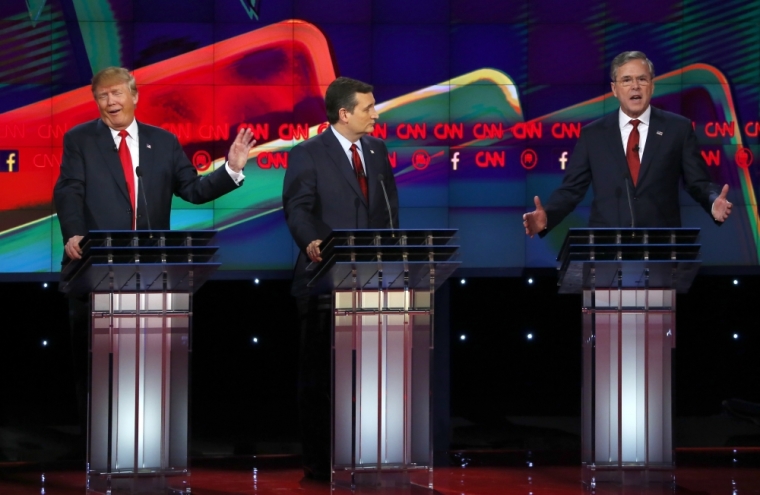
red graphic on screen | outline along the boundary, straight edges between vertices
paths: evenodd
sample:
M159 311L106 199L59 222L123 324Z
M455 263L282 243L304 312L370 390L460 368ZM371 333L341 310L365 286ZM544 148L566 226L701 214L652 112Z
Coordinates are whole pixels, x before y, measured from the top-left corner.
M737 151L735 155L735 160L738 166L742 168L747 169L753 162L753 153L749 148L745 147L740 147Z
M201 150L194 153L192 160L193 165L197 170L201 172L206 171L210 167L212 162L211 155L207 151Z
M416 170L423 170L427 168L430 164L431 158L428 152L424 150L416 150L412 156L412 164Z
M533 169L537 165L538 159L537 153L531 149L525 149L520 156L520 161L522 166L527 170Z

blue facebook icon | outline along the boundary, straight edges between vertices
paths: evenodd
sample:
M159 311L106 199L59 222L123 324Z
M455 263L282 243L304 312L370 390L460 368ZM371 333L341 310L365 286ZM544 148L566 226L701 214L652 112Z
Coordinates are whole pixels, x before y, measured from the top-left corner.
M18 150L0 150L0 172L17 172L19 169L18 163L19 161L19 154Z

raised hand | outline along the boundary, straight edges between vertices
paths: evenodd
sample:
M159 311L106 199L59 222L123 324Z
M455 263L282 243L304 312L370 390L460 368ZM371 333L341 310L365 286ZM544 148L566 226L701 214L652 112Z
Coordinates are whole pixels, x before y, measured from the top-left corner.
M231 169L236 172L240 172L245 166L247 162L249 153L251 149L256 143L250 128L246 127L240 130L230 148L228 155L228 163Z

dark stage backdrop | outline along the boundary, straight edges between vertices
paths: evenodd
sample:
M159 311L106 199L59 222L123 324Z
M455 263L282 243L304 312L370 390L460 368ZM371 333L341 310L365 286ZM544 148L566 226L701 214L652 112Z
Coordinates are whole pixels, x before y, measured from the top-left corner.
M545 198L561 181L564 167L582 125L617 108L610 93L608 66L615 54L628 49L643 49L655 63L657 75L653 105L691 117L713 180L731 185L730 200L737 206L729 222L719 230L689 197L682 197L684 224L703 228L703 257L706 264L727 267L759 265L757 200L760 121L760 0L641 0L633 8L625 2L546 0L3 0L0 4L0 274L52 274L58 271L63 246L51 197L60 166L64 131L98 115L88 85L93 72L114 64L135 70L140 92L138 119L174 131L200 174L222 165L226 150L240 126L251 126L259 142L248 162L244 187L210 204L197 206L174 200L173 229L218 229L223 271L287 273L297 255L281 213L281 185L292 145L325 129L324 90L338 74L374 83L381 119L374 134L387 142L399 189L402 227L458 227L464 268L479 274L515 274L527 267L551 267L567 227L585 225L588 200L563 225L544 240L528 240L522 232L521 216L537 194Z

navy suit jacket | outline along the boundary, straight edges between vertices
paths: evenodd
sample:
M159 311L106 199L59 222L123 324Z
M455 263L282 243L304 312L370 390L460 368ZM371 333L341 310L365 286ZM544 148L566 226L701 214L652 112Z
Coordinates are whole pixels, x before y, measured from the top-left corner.
M379 179L382 174L393 216L393 226L398 228L398 194L386 147L383 141L370 136L361 137L361 144L368 183L368 202L362 193L350 161L330 128L296 146L290 152L283 187L283 204L287 225L300 251L295 268L292 294L297 297L309 295L306 285L310 277L305 269L309 262L305 252L307 245L317 239L324 240L333 229L345 229L390 228L390 217Z
M101 120L97 119L74 127L65 134L60 174L54 189L54 199L65 244L73 235L85 235L91 230L131 230L132 208L121 163L110 130ZM207 176L199 176L174 135L160 128L138 122L139 164L142 175L142 184L137 200L137 229L148 229L148 219L153 230L169 230L172 195L176 194L190 203L206 203L238 187L223 166Z
M590 184L594 190L589 222L589 227L631 227L631 211L628 200L630 194L636 227L680 227L679 182L683 179L687 192L710 214L713 201L720 195L720 187L710 181L710 177L690 121L684 117L652 107L650 123L637 182L634 187L630 174L620 131L617 111L591 123L583 128L569 162L562 184L550 197L545 206L547 217L547 229L541 233L546 233L562 221L584 197Z

